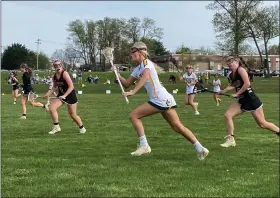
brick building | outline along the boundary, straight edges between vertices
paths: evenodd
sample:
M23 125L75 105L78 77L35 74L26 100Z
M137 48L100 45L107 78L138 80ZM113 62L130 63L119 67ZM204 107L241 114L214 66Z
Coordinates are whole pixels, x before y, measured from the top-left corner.
M193 66L196 71L202 72L206 70L214 70L215 72L222 69L222 67L227 67L226 62L227 55L222 55L218 54L216 55L212 55L196 53L188 54L176 54L160 56L151 57L151 60L156 63L166 71L176 71L176 69L170 60L171 56L177 60L179 68L182 69L185 65L190 64ZM269 55L269 67L271 71L280 70L279 66L280 58L279 60L279 55ZM260 59L259 55L241 55L245 61L249 61L249 59L252 63L253 61L254 69L260 69ZM265 56L263 56L264 60Z

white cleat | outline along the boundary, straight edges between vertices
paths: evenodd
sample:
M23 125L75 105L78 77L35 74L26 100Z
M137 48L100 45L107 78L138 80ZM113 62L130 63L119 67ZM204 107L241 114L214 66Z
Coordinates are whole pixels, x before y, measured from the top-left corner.
M136 151L132 152L131 155L134 156L141 156L142 155L151 153L151 149L150 146L145 147L139 146Z
M49 133L50 134L54 134L61 131L61 129L59 125L54 125L53 128Z
M226 141L225 143L219 145L222 147L227 148L232 146L233 147L237 146L236 145L236 144L235 140L233 136L228 135L228 136L225 137Z
M204 160L207 156L209 154L209 150L208 149L203 147L202 150L203 151L197 152L197 156L198 160Z
M86 133L86 129L83 127L84 128L80 129L80 134L82 134Z
M218 101L217 106L220 106L220 103Z
M19 119L26 120L26 116L21 116L21 118Z
M195 115L199 115L201 114L197 111L195 111Z

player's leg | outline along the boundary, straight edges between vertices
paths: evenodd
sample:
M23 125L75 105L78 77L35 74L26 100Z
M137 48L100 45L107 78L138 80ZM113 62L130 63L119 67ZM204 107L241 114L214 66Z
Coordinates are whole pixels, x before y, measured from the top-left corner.
M261 128L267 129L271 131L276 133L279 137L279 127L278 127L274 124L270 122L266 121L263 110L263 108L261 107L256 110L257 111L251 112L251 113L253 117L257 123Z
M188 103L191 105L195 112L195 115L199 115L198 108L198 103L194 102L195 94L189 94L188 97Z
M182 124L175 109L170 109L160 113L162 114L162 115L169 124L174 131L181 134L183 136L190 142L192 143L197 151L197 156L199 160L202 160L208 155L209 151L201 145L193 133L187 128Z
M186 92L184 99L185 105L189 105L188 94Z
M83 125L81 118L78 116L76 112L77 108L77 103L73 104L71 104L67 105L68 109L68 112L70 116L76 123L79 127L80 131L81 134L82 132L82 134L86 132L86 130Z
M13 104L16 104L16 94L14 89L12 89L12 94Z
M214 92L213 97L217 105L218 107L220 102L221 102L220 98L219 98L217 93L215 93Z
M58 115L57 110L63 103L58 99L53 99L50 105L49 104L49 109L52 120L54 125L52 130L48 133L50 134L54 134L60 131L61 131L61 129L59 125Z
M21 119L26 119L26 107L27 95L25 94L23 94L21 100L21 104L22 114Z
M224 138L226 139L225 143L224 143L219 146L226 147L235 146L236 144L234 138L234 127L233 118L243 113L243 111L241 109L241 105L238 103L234 103L230 105L224 115L225 120L226 122L227 132L227 136Z
M161 112L162 111L158 109L147 103L139 106L130 113L129 118L140 140L140 145L136 151L131 153L131 155L138 156L142 155L143 154L150 153L151 151L151 149L146 138L144 131L144 128L141 119L142 118Z

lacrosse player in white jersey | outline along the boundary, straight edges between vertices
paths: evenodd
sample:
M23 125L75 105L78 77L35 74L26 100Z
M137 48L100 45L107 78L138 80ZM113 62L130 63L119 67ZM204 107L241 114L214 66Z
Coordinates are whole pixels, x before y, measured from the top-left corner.
M219 106L219 105L221 101L221 100L218 96L219 91L220 93L221 87L221 82L219 78L218 74L216 74L214 79L212 80L214 81L209 83L213 85L213 97L215 101L217 106Z
M195 115L199 115L198 107L198 103L196 102L194 102L194 100L196 92L197 91L195 86L198 81L196 74L192 72L192 67L189 65L187 65L186 68L186 72L182 77L179 73L179 78L180 80L184 80L186 84L186 90L185 101L185 105L191 105L195 112Z
M124 96L131 96L135 94L139 91L142 86L146 89L149 99L148 103L143 104L139 106L131 112L129 118L140 139L140 145L137 150L131 153L131 155L135 156L139 156L152 152L144 132L144 128L141 120L142 118L150 116L154 114L161 113L164 119L168 122L171 127L175 132L179 133L192 143L197 151L197 156L199 160L203 160L207 156L209 152L206 148L202 146L191 131L183 126L174 108L176 107L176 103L172 95L164 88L160 82L158 76L157 71L160 68L147 58L148 57L147 46L142 42L136 42L131 49L130 55L133 61L137 62L139 64L133 71L131 75L127 80L122 77L118 73L122 85L126 88L130 87L138 78L139 80L134 89L128 92L123 93ZM112 70L116 69L113 66Z

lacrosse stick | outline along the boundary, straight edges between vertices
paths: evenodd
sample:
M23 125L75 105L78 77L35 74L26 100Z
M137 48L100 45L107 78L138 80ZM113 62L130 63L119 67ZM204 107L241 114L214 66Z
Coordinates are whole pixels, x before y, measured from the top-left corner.
M205 92L216 93L216 92L209 90L202 85L201 83L197 82L194 89L197 89L198 86L202 89L198 90L196 91L198 92ZM223 93L221 93L217 95L223 95L228 97L233 98L232 95Z
M104 56L107 62L108 61L110 63L114 70L115 75L119 85L121 89L122 93L124 93L124 89L119 78L116 67L113 64L113 53L114 49L110 47L106 47L106 48L101 50L101 52ZM127 105L129 102L129 101L127 97L125 97L125 98Z
M42 96L38 96L40 95L33 93L35 92L29 92L28 97L28 101L33 101L38 98L45 98ZM63 102L63 103L68 104L67 102L62 99L58 97L48 97L47 102L47 104L50 104L50 100L48 99L58 99Z
M177 70L181 77L182 76L183 78L183 75L180 71L178 67L178 64L176 59L172 57L171 56L171 61L176 68Z

